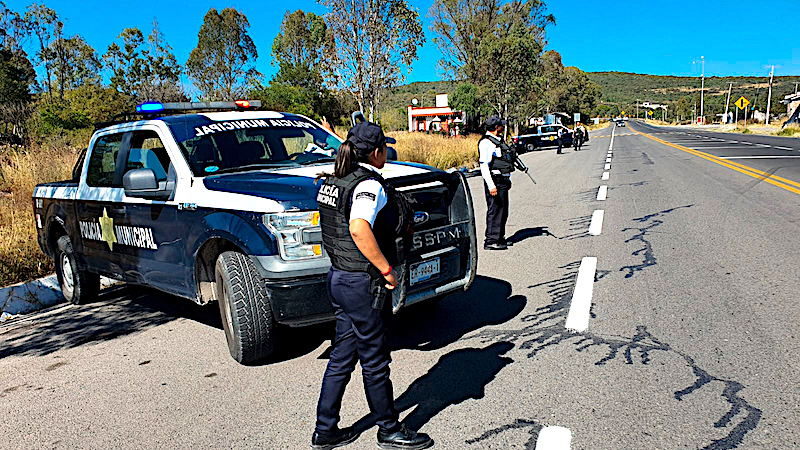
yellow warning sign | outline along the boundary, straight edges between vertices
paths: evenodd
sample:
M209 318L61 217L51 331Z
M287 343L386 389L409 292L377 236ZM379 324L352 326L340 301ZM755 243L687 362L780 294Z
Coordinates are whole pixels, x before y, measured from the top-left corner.
M749 100L742 96L735 103L736 106L740 109L744 109L750 104Z

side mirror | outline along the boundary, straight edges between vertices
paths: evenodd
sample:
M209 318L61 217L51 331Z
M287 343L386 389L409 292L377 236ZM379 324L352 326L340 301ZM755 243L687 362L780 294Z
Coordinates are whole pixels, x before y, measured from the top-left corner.
M142 168L128 171L123 177L123 185L126 196L133 197L157 200L167 200L171 195L171 189L168 189L165 182L163 188L159 188L159 184L156 178L155 172L151 169Z
M387 160L394 161L398 160L397 159L397 152L393 147L387 146Z

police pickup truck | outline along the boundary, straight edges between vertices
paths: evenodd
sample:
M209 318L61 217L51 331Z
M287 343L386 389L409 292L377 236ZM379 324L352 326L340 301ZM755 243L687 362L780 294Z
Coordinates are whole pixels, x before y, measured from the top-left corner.
M330 320L334 316L324 285L330 262L322 245L315 178L319 172L333 172L332 161L341 139L305 116L252 109L259 102L145 103L137 108L138 115L99 128L75 166L71 180L37 185L32 198L40 248L53 259L64 298L77 305L89 301L99 293L99 275L153 288L203 304L217 301L230 353L241 364L269 357L276 344L276 325L303 326ZM414 163L389 162L382 173L390 184L416 198L413 247L404 266L399 268L402 285L392 293L394 309L468 289L474 280L477 264L475 223L469 188L463 176Z
M529 151L533 151L539 148L550 146L557 146L558 130L562 129L562 146L567 147L572 146L573 140L574 132L565 126L560 124L548 124L536 126L533 133L522 135L512 137L512 142L519 148Z

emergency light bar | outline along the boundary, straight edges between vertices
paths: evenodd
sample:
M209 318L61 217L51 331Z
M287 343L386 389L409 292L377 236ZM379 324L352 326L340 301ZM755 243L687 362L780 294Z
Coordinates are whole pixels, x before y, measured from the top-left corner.
M238 100L236 101L191 102L170 102L166 103L154 102L147 102L136 106L136 112L145 114L150 113L155 113L167 111L211 110L235 110L261 107L261 100Z

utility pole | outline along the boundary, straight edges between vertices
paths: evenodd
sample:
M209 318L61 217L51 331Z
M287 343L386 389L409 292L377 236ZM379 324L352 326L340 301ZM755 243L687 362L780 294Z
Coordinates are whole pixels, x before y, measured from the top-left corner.
M702 121L705 122L704 117L704 56L701 56L702 65L701 78L701 95L700 116Z
M725 115L725 122L727 125L728 121L729 103L732 89L732 83L730 83L729 88L729 90L726 102Z
M637 98L636 103L636 116L637 120L639 118L638 113L639 115L639 102Z
M769 124L770 116L771 96L773 80L774 72L774 64L771 69L770 76L769 89L767 105L766 116L765 124L767 125Z

